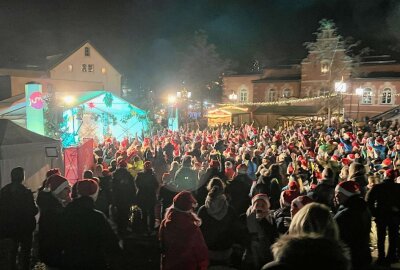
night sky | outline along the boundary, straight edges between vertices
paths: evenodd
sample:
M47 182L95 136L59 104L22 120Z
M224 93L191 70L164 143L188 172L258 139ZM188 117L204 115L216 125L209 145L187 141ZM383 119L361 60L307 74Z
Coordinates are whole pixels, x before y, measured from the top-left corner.
M237 71L247 71L254 59L258 59L263 65L271 65L275 63L298 63L307 55L302 43L314 40L314 33L318 27L318 21L324 18L333 19L339 29L339 33L345 37L351 36L362 41L362 47L371 47L374 55L389 54L396 59L400 59L400 1L392 0L151 0L112 0L107 1L71 0L36 0L32 1L10 0L1 0L0 17L0 67L11 67L23 64L40 65L47 56L70 52L86 40L90 40L119 71L129 79L129 83L133 88L141 84L156 90L162 90L175 82L179 68L181 54L196 31L201 29L207 32L210 42L215 44L220 55L233 61Z

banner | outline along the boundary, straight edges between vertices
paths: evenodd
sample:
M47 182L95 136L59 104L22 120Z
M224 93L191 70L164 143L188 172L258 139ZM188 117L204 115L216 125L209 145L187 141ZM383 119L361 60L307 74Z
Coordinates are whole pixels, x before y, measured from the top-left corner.
M41 135L44 135L44 115L43 111L44 105L44 101L42 97L42 85L37 83L26 83L25 86L26 108L26 125L28 130L32 131Z

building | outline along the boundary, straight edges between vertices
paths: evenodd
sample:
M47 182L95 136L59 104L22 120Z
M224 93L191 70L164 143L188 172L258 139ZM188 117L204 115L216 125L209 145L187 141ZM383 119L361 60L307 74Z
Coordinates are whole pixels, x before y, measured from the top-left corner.
M260 125L268 124L274 125L281 121L295 121L314 116L329 118L337 116L359 120L377 115L389 110L393 110L400 101L398 90L400 90L400 65L388 56L363 57L361 61L357 61L353 58L347 55L347 48L341 37L336 33L336 29L331 22L323 21L319 30L316 41L307 43L308 55L300 64L274 67L265 67L262 72L255 74L247 74L229 75L223 77L223 103L246 106L251 108L253 120Z
M121 75L99 52L88 40L68 54L64 55L63 54L47 57L47 61L40 66L30 66L6 68L0 68L0 100L7 99L16 96L24 94L25 88L25 84L32 81L42 84L42 92L76 92L100 90L108 91L119 96L121 95Z

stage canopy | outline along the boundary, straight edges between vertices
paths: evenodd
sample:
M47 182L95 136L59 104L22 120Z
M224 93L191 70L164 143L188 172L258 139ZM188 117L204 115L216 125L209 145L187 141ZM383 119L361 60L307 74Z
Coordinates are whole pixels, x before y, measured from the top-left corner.
M102 141L109 137L114 137L118 140L122 140L125 137L133 137L136 135L141 136L148 133L149 127L149 123L146 112L131 104L125 100L110 93L105 91L93 91L83 93L80 95L74 94L71 98L70 104L64 107L61 124L61 138L65 147L76 145L84 138L92 138L96 141ZM66 97L68 93L57 93L57 96L62 96Z

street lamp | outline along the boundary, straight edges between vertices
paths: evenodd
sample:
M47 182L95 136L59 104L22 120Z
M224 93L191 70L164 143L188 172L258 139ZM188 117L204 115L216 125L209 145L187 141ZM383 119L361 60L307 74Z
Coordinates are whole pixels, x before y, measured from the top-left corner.
M360 101L360 97L362 97L364 92L364 89L360 87L357 87L355 91L357 96L358 96L357 114L357 122L359 119L359 111Z
M236 101L238 97L233 90L232 94L229 95L229 100L233 101L231 102L236 102Z

